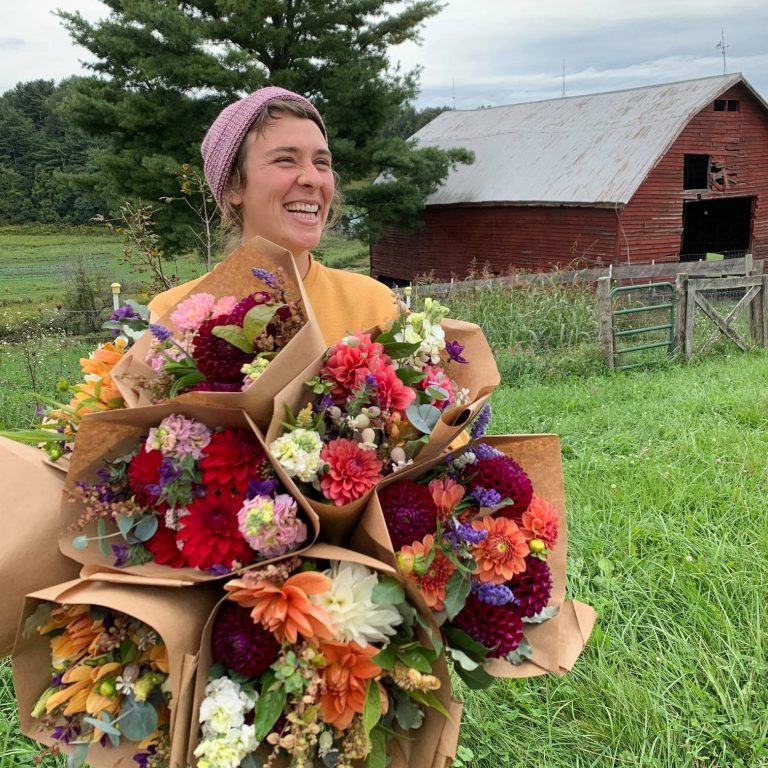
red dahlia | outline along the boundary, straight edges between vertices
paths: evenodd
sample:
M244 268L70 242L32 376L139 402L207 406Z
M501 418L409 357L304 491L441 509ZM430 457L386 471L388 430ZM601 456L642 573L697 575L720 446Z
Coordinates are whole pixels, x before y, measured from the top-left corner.
M513 460L505 455L479 460L476 464L467 466L470 490L479 487L488 490L494 490L498 492L502 499L511 499L514 503L500 508L493 514L513 519L519 524L523 513L528 507L533 495L533 488L530 479L521 467Z
M148 541L144 543L145 548L153 555L153 562L162 565L166 565L175 568L187 567L188 565L184 556L178 547L176 537L176 532L166 527L163 518L160 517L157 531Z
M213 332L216 327L233 324L230 319L231 315L224 315L207 320L201 325L193 338L194 351L193 355L197 368L209 381L217 383L227 382L231 383L238 382L242 383L243 377L241 370L243 365L252 361L254 355L239 349L222 338L215 336Z
M280 644L273 635L260 624L254 622L250 615L250 610L232 602L224 602L216 617L212 635L212 649L214 661L222 663L231 671L249 677L258 677L265 673L278 657L280 649Z
M523 637L523 623L512 604L494 605L480 601L474 594L469 594L463 608L453 620L451 624L491 650L488 654L488 658L500 658L517 649Z
M405 478L388 486L379 492L379 498L393 547L396 552L403 547L422 540L427 534L436 534L437 508L428 487Z
M224 567L228 570L232 569L234 563L247 564L252 561L254 553L238 530L237 514L242 504L241 500L226 493L209 493L208 495L196 498L187 508L188 514L179 519L181 528L176 539L182 543L182 553L191 567L207 570Z
M215 432L205 449L199 465L202 471L202 482L209 491L222 490L235 495L242 500L247 492L249 481L266 479L271 476L272 469L265 452L253 434L244 429L226 429L222 432Z
M507 584L512 591L518 603L517 610L521 617L528 618L538 613L546 607L550 598L552 586L551 572L547 563L538 558L529 555L525 558L526 570L512 578Z
M127 478L129 486L139 504L145 507L155 507L158 499L158 494L153 492L149 489L153 486L157 489L160 478L159 470L164 458L161 452L156 450L147 451L143 444L140 451L130 462L127 472Z

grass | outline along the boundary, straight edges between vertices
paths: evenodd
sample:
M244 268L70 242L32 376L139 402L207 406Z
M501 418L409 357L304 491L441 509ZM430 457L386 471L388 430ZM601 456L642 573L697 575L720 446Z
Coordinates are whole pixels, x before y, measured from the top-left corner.
M630 766L642 768L766 768L768 764L768 625L765 606L768 593L768 472L765 459L768 449L768 356L764 352L734 353L724 347L719 354L690 365L677 364L626 373L610 374L592 359L590 294L562 294L557 291L461 299L458 293L445 300L457 313L482 323L500 360L509 360L505 381L493 396L495 432L555 432L561 436L569 521L569 593L598 609L598 625L581 659L569 676L497 682L487 691L473 693L456 681L455 693L465 701L458 768L530 768L594 768ZM75 376L81 347L64 348L54 339L47 347L30 340L0 348L0 410L8 425L24 425L34 411L34 402L25 396L31 364L41 390L52 393L59 375ZM7 661L0 663L0 768L32 765L36 748L19 734ZM46 757L44 766L59 764Z

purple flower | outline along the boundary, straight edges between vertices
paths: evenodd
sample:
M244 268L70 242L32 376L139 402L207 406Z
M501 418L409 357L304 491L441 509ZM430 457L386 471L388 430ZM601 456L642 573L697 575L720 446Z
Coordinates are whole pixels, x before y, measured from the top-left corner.
M159 487L161 489L178 480L182 477L184 472L182 468L176 465L175 462L166 458L163 461L160 466L159 473Z
M367 373L364 380L366 387L375 388L377 384L377 379L375 375L371 373Z
M275 478L264 480L257 480L253 479L248 482L247 498L252 499L258 496L270 496L277 491L280 485L280 481Z
M486 489L480 486L477 486L469 493L481 507L493 507L497 505L501 502L501 496L495 489Z
M472 451L478 461L500 457L504 455L502 452L485 443L481 443L472 447Z
M162 325L154 323L149 323L149 330L158 341L162 342L166 341L172 337L172 333Z
M277 278L275 274L268 270L260 268L252 268L252 272L255 277L263 281L269 287L274 289L278 287Z
M133 755L133 759L138 765L139 768L149 768L150 760L156 753L156 746L151 744L146 752L139 752Z
M66 721L64 725L56 726L51 734L51 738L58 742L68 744L80 735L80 728L78 724L72 721L72 718L66 717Z
M471 427L470 432L471 438L474 440L481 438L485 435L491 418L491 408L490 403L486 403L477 416Z
M457 538L468 544L479 544L487 538L488 532L487 530L477 530L468 524L459 524L455 531Z
M216 564L207 570L209 573L215 576L221 576L229 574L232 569L223 564Z
M111 547L114 559L114 567L120 568L127 565L130 552L130 546L127 544L112 544Z
M461 356L464 350L464 346L457 341L446 342L445 348L449 358L449 361L453 361L462 364L466 364L470 361Z
M129 305L126 304L113 311L109 318L110 321L120 322L132 319L141 319L140 315Z
M516 602L514 595L511 589L503 584L498 585L490 583L484 583L473 580L471 586L471 590L477 597L481 601L488 604L499 606Z

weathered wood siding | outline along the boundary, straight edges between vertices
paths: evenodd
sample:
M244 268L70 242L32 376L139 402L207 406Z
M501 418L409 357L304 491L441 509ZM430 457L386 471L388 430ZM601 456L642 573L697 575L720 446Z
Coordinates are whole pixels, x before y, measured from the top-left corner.
M740 101L740 112L714 111L712 103L695 115L649 174L620 215L619 262L677 261L681 243L684 201L754 196L755 201L751 250L756 259L768 257L768 119L763 108L743 85L736 85L718 98ZM708 154L714 159L723 162L728 174L728 182L723 190L708 190L684 191L683 186L684 154Z
M438 280L466 277L473 261L477 270L487 267L490 272L503 275L514 269L535 270L551 269L555 265L564 268L586 267L610 263L614 259L617 216L613 210L594 208L502 206L428 208L423 214L424 227L414 233L406 233L389 227L384 238L373 247L371 257L371 274L377 277L411 280L420 275L431 274Z

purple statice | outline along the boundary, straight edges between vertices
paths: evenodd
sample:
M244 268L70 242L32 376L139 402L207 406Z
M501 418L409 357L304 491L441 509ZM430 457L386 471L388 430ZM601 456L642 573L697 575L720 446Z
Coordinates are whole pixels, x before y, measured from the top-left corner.
M480 443L472 447L472 451L478 461L500 457L504 455L502 452L485 443Z
M138 768L150 768L151 762L150 762L154 757L156 753L156 745L150 745L146 752L139 752L133 755L133 760L138 764Z
M516 602L515 596L510 588L503 584L486 583L473 580L471 586L471 590L477 597L481 601L488 604L498 606Z
M250 500L258 496L270 496L277 491L280 486L280 481L276 478L270 478L272 479L261 480L251 479L248 484L246 497Z
M269 288L275 289L279 287L278 280L275 274L268 270L261 268L252 268L252 274L258 279L263 281Z
M149 329L152 334L159 342L164 342L172 338L172 334L170 330L159 324L153 323L149 323Z
M485 435L491 418L491 407L489 403L486 403L481 410L470 428L470 435L473 440L477 440Z
M462 364L467 364L469 361L462 356L465 347L457 341L447 341L445 347L449 360L455 362Z
M473 497L480 507L496 507L501 501L501 495L495 489L487 489L480 486L477 486L470 491L470 495Z
M365 375L364 381L367 388L376 388L377 384L377 379L375 375L371 373Z
M121 544L112 544L111 547L114 559L113 565L118 568L125 567L128 563L131 552L130 547L126 542Z
M455 530L456 537L465 543L473 545L478 544L487 539L488 531L486 530L477 530L468 524L458 524Z

